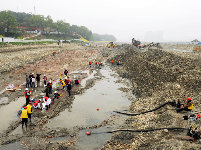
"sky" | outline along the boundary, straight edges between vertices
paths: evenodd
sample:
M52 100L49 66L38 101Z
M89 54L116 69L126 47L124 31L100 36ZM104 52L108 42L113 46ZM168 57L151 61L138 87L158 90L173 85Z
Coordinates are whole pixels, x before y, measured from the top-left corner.
M46 16L50 15L55 22L58 20L64 20L72 25L85 26L94 33L103 34L110 34L116 37L118 42L131 42L132 37L144 42L168 42L172 41L183 42L189 42L195 39L201 40L201 0L61 0L57 1L53 0L8 0L4 3L1 3L0 7L0 11L7 10L18 12L32 13L33 14ZM33 10L35 5L35 11Z

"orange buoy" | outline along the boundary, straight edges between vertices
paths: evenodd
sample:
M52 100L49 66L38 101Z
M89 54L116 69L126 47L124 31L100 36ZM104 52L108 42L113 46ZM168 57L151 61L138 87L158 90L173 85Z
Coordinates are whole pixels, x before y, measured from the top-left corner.
M99 108L97 108L97 111L99 111Z
M85 134L89 135L92 133L88 132Z

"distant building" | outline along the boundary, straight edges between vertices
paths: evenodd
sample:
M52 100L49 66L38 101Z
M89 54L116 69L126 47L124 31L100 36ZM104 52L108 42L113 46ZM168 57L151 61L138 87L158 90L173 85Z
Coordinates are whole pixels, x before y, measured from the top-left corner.
M199 44L200 40L199 42L196 38L195 40L191 41L191 44Z
M196 39L190 42L201 42Z

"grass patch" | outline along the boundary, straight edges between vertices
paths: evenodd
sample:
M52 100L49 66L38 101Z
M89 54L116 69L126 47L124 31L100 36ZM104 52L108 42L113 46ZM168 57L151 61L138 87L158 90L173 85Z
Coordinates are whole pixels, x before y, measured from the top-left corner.
M7 45L7 43L0 42L0 45Z

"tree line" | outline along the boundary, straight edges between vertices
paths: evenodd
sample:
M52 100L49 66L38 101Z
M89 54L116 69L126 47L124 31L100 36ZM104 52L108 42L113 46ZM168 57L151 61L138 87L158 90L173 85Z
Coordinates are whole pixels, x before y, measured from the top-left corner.
M57 20L55 23L51 17L51 16L44 17L43 15L36 15L18 12L8 11L1 11L0 14L0 35L6 36L10 36L18 34L22 34L26 31L24 30L31 31L38 29L40 30L42 34L49 34L52 32L57 32L57 34L62 34L66 37L73 38L78 38L82 37L88 40L94 40L99 41L103 40L112 41L116 42L116 38L112 35L101 35L93 33L87 27L83 26L71 25L63 20Z

